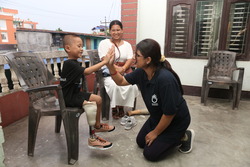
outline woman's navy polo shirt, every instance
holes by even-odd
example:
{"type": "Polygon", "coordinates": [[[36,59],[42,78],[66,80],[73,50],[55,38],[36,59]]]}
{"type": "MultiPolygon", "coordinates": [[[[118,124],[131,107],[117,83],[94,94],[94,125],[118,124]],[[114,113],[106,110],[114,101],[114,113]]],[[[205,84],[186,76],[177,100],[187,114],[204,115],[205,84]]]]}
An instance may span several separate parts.
{"type": "Polygon", "coordinates": [[[190,122],[190,117],[188,108],[184,99],[182,96],[177,80],[171,72],[164,68],[161,68],[155,72],[155,74],[151,80],[148,80],[145,71],[142,69],[137,69],[133,72],[125,75],[125,79],[131,84],[137,84],[140,90],[145,104],[147,108],[150,113],[150,117],[149,118],[152,130],[156,127],[160,120],[163,114],[168,115],[172,115],[176,114],[170,125],[167,128],[161,135],[168,134],[168,137],[172,136],[173,137],[181,137],[175,132],[184,133],[188,126],[190,122]]]}

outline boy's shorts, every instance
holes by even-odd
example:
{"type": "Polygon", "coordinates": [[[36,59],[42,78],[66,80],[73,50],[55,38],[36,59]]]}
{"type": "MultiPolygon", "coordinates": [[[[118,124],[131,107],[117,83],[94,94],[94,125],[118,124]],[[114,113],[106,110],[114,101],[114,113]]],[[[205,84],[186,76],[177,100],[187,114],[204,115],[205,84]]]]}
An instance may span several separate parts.
{"type": "Polygon", "coordinates": [[[79,92],[79,93],[74,95],[72,99],[65,105],[68,107],[77,107],[81,108],[83,104],[84,100],[89,101],[89,100],[91,93],[85,92],[79,92]]]}

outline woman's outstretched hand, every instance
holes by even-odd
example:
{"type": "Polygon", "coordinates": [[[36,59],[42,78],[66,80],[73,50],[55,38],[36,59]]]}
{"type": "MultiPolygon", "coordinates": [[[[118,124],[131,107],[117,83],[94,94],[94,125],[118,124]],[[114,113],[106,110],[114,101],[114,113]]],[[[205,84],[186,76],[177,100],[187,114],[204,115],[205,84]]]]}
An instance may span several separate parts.
{"type": "Polygon", "coordinates": [[[115,54],[115,49],[113,45],[108,51],[106,55],[106,57],[105,55],[102,59],[103,62],[105,62],[105,64],[110,64],[108,63],[112,60],[110,59],[114,60],[115,54]]]}
{"type": "Polygon", "coordinates": [[[109,50],[109,52],[112,48],[113,52],[113,56],[110,58],[108,63],[107,64],[108,68],[109,67],[114,65],[115,55],[115,46],[113,45],[109,50]]]}

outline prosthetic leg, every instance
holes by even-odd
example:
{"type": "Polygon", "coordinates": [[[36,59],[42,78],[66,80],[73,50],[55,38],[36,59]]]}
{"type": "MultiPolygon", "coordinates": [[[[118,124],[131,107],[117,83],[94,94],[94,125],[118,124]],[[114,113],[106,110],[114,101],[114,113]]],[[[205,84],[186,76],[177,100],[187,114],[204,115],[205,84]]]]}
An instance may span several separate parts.
{"type": "Polygon", "coordinates": [[[87,121],[89,125],[89,131],[90,129],[89,133],[91,138],[94,138],[94,133],[95,135],[94,128],[96,121],[97,107],[95,102],[89,102],[89,101],[83,105],[83,109],[85,110],[87,118],[87,121]]]}
{"type": "Polygon", "coordinates": [[[88,140],[88,147],[92,149],[95,149],[104,150],[108,149],[112,147],[112,143],[105,140],[95,135],[95,131],[94,127],[96,123],[97,107],[96,102],[88,102],[83,104],[83,109],[84,109],[86,113],[87,119],[89,126],[89,130],[90,138],[88,140]]]}

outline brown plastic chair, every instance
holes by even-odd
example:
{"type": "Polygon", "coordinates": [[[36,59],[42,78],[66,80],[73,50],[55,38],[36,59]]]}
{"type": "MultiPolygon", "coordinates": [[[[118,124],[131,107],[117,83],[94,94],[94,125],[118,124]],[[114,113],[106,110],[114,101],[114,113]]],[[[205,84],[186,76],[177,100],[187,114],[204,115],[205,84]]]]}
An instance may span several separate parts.
{"type": "MultiPolygon", "coordinates": [[[[29,94],[29,111],[28,138],[28,156],[34,156],[34,151],[38,127],[41,116],[55,116],[55,132],[59,134],[61,126],[61,121],[63,121],[66,137],[68,153],[68,164],[74,164],[78,160],[79,148],[79,130],[78,128],[80,115],[85,111],[83,109],[75,108],[71,108],[65,107],[65,103],[63,97],[61,86],[58,84],[53,84],[54,80],[54,76],[49,72],[39,54],[41,53],[21,52],[15,53],[10,53],[6,55],[6,59],[11,67],[15,72],[24,91],[29,94]]],[[[45,52],[40,54],[46,54],[45,52]]]]}
{"type": "Polygon", "coordinates": [[[244,68],[237,68],[236,63],[236,54],[235,52],[225,51],[214,51],[209,55],[209,59],[207,64],[204,68],[201,96],[201,103],[207,104],[207,99],[210,87],[214,86],[215,85],[224,85],[229,87],[229,90],[232,90],[233,94],[232,109],[238,108],[241,95],[242,87],[244,72],[244,68]],[[235,80],[236,76],[235,77],[236,73],[233,73],[237,70],[239,70],[238,76],[237,80],[235,80]]]}
{"type": "MultiPolygon", "coordinates": [[[[103,101],[102,108],[102,119],[105,120],[109,120],[109,114],[111,109],[110,106],[110,99],[105,89],[104,83],[104,79],[102,69],[101,69],[97,71],[96,70],[95,75],[94,90],[94,94],[98,94],[99,93],[102,98],[102,103],[103,101]]],[[[89,50],[88,53],[91,64],[92,65],[94,65],[100,62],[100,58],[98,54],[98,50],[89,50]]],[[[136,99],[135,97],[134,106],[132,110],[135,110],[136,106],[136,99]]]]}

